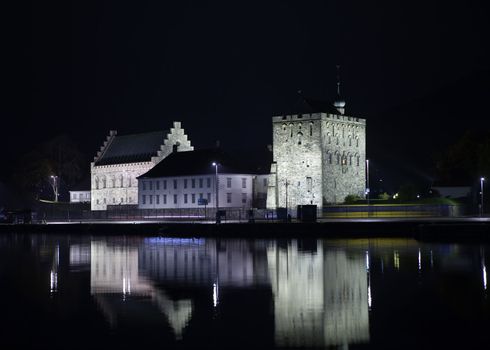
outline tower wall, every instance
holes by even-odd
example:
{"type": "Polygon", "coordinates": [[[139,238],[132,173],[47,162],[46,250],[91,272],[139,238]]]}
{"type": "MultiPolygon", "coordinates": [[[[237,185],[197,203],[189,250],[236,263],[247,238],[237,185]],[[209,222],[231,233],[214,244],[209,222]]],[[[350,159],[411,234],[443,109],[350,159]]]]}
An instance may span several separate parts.
{"type": "Polygon", "coordinates": [[[323,195],[324,203],[342,203],[347,195],[357,195],[364,198],[365,184],[365,170],[366,148],[365,136],[366,134],[366,123],[364,119],[356,118],[346,116],[327,114],[322,114],[322,157],[324,166],[323,171],[323,195]]]}
{"type": "MultiPolygon", "coordinates": [[[[294,208],[299,204],[314,204],[322,207],[322,167],[321,114],[304,114],[302,115],[289,115],[273,118],[273,155],[276,166],[276,176],[275,188],[276,206],[294,208]]],[[[267,202],[271,203],[272,197],[267,202]]]]}

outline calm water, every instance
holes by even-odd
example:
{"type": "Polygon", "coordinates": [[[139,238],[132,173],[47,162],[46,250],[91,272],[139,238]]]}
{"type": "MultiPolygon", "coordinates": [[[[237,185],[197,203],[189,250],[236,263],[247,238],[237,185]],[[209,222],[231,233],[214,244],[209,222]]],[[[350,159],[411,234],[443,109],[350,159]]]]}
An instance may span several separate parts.
{"type": "Polygon", "coordinates": [[[76,236],[5,235],[0,237],[0,347],[5,348],[39,348],[88,349],[101,348],[162,349],[187,347],[210,348],[379,348],[393,349],[400,348],[488,348],[490,344],[490,302],[487,289],[486,252],[490,253],[490,247],[452,244],[425,244],[410,240],[375,239],[369,240],[281,240],[176,239],[163,237],[137,238],[132,237],[84,238],[76,236]]]}

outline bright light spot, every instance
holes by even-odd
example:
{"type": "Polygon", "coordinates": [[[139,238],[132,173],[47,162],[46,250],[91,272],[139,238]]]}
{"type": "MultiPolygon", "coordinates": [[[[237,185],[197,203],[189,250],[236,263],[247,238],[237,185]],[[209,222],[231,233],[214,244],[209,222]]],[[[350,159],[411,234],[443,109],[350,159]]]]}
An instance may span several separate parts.
{"type": "Polygon", "coordinates": [[[401,268],[400,267],[400,263],[399,252],[395,250],[394,253],[394,267],[397,269],[401,268]]]}
{"type": "Polygon", "coordinates": [[[57,291],[57,285],[58,281],[57,276],[57,272],[53,271],[51,271],[50,276],[50,292],[53,293],[57,291]]]}
{"type": "Polygon", "coordinates": [[[366,250],[366,270],[369,271],[370,267],[369,254],[368,250],[367,252],[366,250]]]}
{"type": "Polygon", "coordinates": [[[126,294],[126,278],[123,277],[123,294],[126,294]]]}
{"type": "Polygon", "coordinates": [[[219,299],[218,290],[218,285],[217,283],[213,283],[213,306],[216,307],[218,303],[219,299]]]}
{"type": "Polygon", "coordinates": [[[420,272],[421,268],[421,251],[419,247],[418,254],[418,269],[420,272]]]}
{"type": "Polygon", "coordinates": [[[419,193],[418,195],[417,193],[417,199],[421,198],[420,197],[419,193]]]}
{"type": "Polygon", "coordinates": [[[487,290],[487,278],[486,267],[487,266],[483,265],[483,284],[484,290],[487,290]]]}
{"type": "Polygon", "coordinates": [[[216,162],[213,162],[212,165],[215,166],[216,166],[216,162]]]}
{"type": "Polygon", "coordinates": [[[368,285],[368,306],[371,310],[372,303],[371,288],[369,283],[368,285]]]}

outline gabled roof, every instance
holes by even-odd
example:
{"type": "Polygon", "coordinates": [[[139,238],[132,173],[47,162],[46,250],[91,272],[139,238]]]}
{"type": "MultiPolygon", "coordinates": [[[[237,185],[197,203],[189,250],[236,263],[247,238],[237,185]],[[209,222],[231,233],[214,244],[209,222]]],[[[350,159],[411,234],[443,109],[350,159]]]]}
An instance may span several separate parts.
{"type": "Polygon", "coordinates": [[[126,163],[143,162],[151,161],[151,158],[158,155],[157,154],[163,144],[168,131],[158,131],[154,132],[117,136],[115,136],[104,151],[102,155],[96,160],[95,165],[105,165],[126,163]]]}
{"type": "Polygon", "coordinates": [[[256,174],[260,173],[252,166],[246,164],[242,161],[225,153],[220,149],[216,148],[182,152],[174,152],[160,162],[154,167],[146,173],[137,178],[152,178],[196,175],[211,174],[215,174],[215,167],[211,164],[216,161],[219,165],[217,171],[221,174],[256,174]]]}

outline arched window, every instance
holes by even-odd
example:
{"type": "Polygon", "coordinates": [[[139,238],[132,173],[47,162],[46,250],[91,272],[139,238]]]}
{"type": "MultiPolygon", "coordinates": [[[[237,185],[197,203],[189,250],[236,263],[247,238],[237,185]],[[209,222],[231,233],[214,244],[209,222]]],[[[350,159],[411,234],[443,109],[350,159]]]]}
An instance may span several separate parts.
{"type": "Polygon", "coordinates": [[[290,136],[292,139],[293,135],[293,124],[291,124],[289,125],[290,129],[290,136]]]}
{"type": "Polygon", "coordinates": [[[128,177],[128,187],[131,187],[132,183],[132,179],[130,175],[128,177]]]}
{"type": "Polygon", "coordinates": [[[96,175],[95,180],[95,187],[98,191],[99,187],[99,179],[96,175]]]}
{"type": "Polygon", "coordinates": [[[358,154],[356,157],[356,163],[358,167],[360,164],[360,158],[358,154]]]}
{"type": "Polygon", "coordinates": [[[309,126],[310,137],[311,136],[313,135],[313,122],[311,122],[309,126]]]}
{"type": "Polygon", "coordinates": [[[349,136],[349,141],[348,142],[349,146],[352,146],[352,139],[350,135],[349,136]]]}
{"type": "Polygon", "coordinates": [[[352,166],[352,155],[349,154],[349,165],[352,166]]]}
{"type": "Polygon", "coordinates": [[[302,132],[298,132],[298,145],[301,145],[302,143],[302,139],[303,135],[302,132]]]}
{"type": "Polygon", "coordinates": [[[356,147],[359,147],[359,139],[357,135],[356,138],[356,147]]]}
{"type": "Polygon", "coordinates": [[[116,180],[115,176],[112,176],[111,179],[113,189],[114,188],[116,187],[116,180]]]}
{"type": "Polygon", "coordinates": [[[106,188],[107,186],[106,178],[104,175],[102,178],[102,188],[106,188]]]}
{"type": "Polygon", "coordinates": [[[332,164],[332,154],[330,153],[328,153],[328,163],[331,164],[332,164]]]}
{"type": "Polygon", "coordinates": [[[120,176],[120,186],[121,188],[124,187],[123,179],[124,180],[122,173],[120,176]]]}
{"type": "Polygon", "coordinates": [[[336,164],[339,165],[340,163],[340,154],[338,153],[336,153],[336,164]]]}
{"type": "Polygon", "coordinates": [[[327,133],[327,143],[330,144],[331,142],[331,134],[329,133],[327,133]]]}

